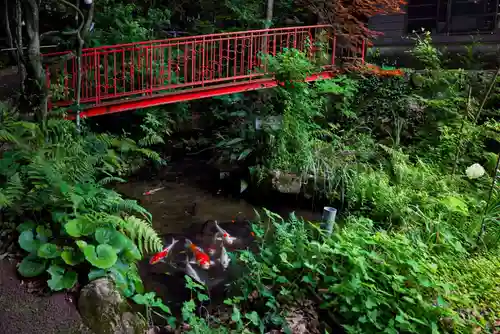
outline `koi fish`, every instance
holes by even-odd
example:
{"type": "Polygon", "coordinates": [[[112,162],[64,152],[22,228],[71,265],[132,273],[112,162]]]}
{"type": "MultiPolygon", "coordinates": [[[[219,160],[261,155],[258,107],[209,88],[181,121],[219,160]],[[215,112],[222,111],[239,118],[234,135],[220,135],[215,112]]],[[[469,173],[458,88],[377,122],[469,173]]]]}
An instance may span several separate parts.
{"type": "Polygon", "coordinates": [[[224,270],[226,270],[228,267],[231,260],[229,257],[227,252],[224,246],[222,245],[221,251],[221,255],[219,260],[224,270]]]}
{"type": "Polygon", "coordinates": [[[249,185],[248,184],[245,180],[241,179],[240,182],[240,193],[242,193],[247,189],[249,185]]]}
{"type": "Polygon", "coordinates": [[[215,222],[215,225],[218,231],[222,236],[222,240],[229,245],[232,245],[236,238],[231,236],[228,232],[223,229],[218,225],[217,221],[213,221],[215,222]]]}
{"type": "Polygon", "coordinates": [[[214,234],[211,245],[208,247],[207,252],[209,256],[213,256],[216,252],[216,241],[218,240],[219,232],[218,232],[214,234]]]}
{"type": "Polygon", "coordinates": [[[186,239],[186,244],[185,246],[190,249],[193,253],[195,257],[195,263],[196,263],[202,268],[206,270],[210,269],[211,261],[209,255],[206,254],[201,248],[197,246],[188,239],[186,239]]]}
{"type": "Polygon", "coordinates": [[[191,277],[196,281],[201,284],[205,285],[206,284],[205,282],[191,265],[187,255],[186,256],[186,274],[191,277]]]}
{"type": "Polygon", "coordinates": [[[161,187],[147,191],[143,193],[144,196],[151,195],[165,188],[166,187],[161,187]]]}
{"type": "Polygon", "coordinates": [[[161,251],[152,256],[149,262],[152,265],[157,263],[161,261],[162,263],[168,255],[170,251],[178,241],[179,240],[175,240],[175,238],[172,238],[172,242],[169,246],[165,248],[161,251]]]}

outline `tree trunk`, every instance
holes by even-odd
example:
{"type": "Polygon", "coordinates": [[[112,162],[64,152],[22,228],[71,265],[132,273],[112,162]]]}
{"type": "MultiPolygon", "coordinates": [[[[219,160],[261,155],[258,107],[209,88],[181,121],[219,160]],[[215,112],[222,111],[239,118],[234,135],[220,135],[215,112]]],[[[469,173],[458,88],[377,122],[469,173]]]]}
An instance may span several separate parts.
{"type": "Polygon", "coordinates": [[[272,23],[273,15],[274,0],[267,0],[267,4],[266,17],[266,29],[270,27],[272,23]]]}
{"type": "Polygon", "coordinates": [[[14,50],[13,51],[14,47],[13,36],[12,34],[10,21],[11,13],[8,4],[9,0],[4,0],[4,11],[5,29],[7,40],[8,47],[11,49],[9,53],[11,56],[11,60],[17,59],[16,58],[16,54],[14,50]]]}
{"type": "Polygon", "coordinates": [[[22,15],[21,0],[16,0],[15,11],[15,22],[16,26],[15,43],[17,51],[16,54],[16,60],[17,64],[20,83],[20,89],[21,97],[25,96],[25,67],[23,55],[23,47],[22,24],[22,15]]]}
{"type": "Polygon", "coordinates": [[[26,77],[27,99],[30,107],[35,114],[36,119],[42,126],[44,130],[48,112],[48,90],[46,86],[45,77],[40,50],[39,17],[39,2],[36,0],[23,0],[22,2],[28,40],[27,43],[26,66],[27,79],[26,77]]]}

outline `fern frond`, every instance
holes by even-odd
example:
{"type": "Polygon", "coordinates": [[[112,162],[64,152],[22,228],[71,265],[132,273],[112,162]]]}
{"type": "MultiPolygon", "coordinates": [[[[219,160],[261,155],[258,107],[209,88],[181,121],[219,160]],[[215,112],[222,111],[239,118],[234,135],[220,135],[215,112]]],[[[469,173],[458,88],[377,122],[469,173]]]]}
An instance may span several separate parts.
{"type": "Polygon", "coordinates": [[[123,219],[125,223],[124,228],[125,232],[136,244],[139,249],[143,254],[148,253],[152,253],[161,251],[164,247],[161,239],[157,233],[149,223],[145,221],[134,216],[127,216],[123,219]]]}
{"type": "Polygon", "coordinates": [[[106,148],[108,148],[112,147],[116,139],[117,138],[109,134],[103,133],[101,134],[99,134],[95,135],[95,139],[102,144],[106,146],[106,148]]]}
{"type": "Polygon", "coordinates": [[[137,149],[137,145],[135,141],[129,138],[120,138],[122,139],[115,138],[112,143],[112,146],[116,148],[121,152],[126,152],[133,151],[137,149]]]}
{"type": "Polygon", "coordinates": [[[20,200],[24,196],[25,192],[25,189],[22,181],[18,172],[14,174],[8,180],[8,181],[4,190],[4,193],[9,199],[12,202],[20,200]]]}
{"type": "Polygon", "coordinates": [[[0,142],[7,143],[15,144],[19,144],[20,138],[14,134],[4,129],[0,129],[0,142]]]}
{"type": "Polygon", "coordinates": [[[120,213],[137,213],[142,215],[148,222],[152,222],[152,217],[151,213],[146,210],[145,208],[138,204],[136,200],[126,199],[122,199],[120,200],[109,204],[109,208],[111,212],[120,213]]]}
{"type": "Polygon", "coordinates": [[[138,148],[136,151],[140,153],[149,159],[159,163],[161,163],[163,160],[159,154],[159,153],[156,152],[145,148],[138,148]]]}
{"type": "Polygon", "coordinates": [[[99,181],[98,182],[97,184],[102,186],[105,185],[115,182],[126,183],[126,180],[125,180],[121,178],[112,176],[107,176],[109,177],[105,177],[99,181]]]}
{"type": "Polygon", "coordinates": [[[153,146],[151,145],[159,144],[163,144],[165,143],[163,138],[159,135],[155,133],[149,133],[146,135],[138,141],[139,146],[144,147],[153,146]]]}
{"type": "Polygon", "coordinates": [[[12,205],[12,203],[8,196],[5,195],[3,189],[0,189],[0,210],[8,208],[12,205]]]}

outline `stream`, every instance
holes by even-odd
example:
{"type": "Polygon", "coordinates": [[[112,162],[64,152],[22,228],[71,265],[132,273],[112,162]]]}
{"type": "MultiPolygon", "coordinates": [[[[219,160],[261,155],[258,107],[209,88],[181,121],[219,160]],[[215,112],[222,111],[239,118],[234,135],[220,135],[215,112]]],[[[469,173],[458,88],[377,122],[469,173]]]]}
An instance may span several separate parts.
{"type": "MultiPolygon", "coordinates": [[[[279,193],[260,196],[258,204],[253,204],[245,196],[255,198],[244,193],[233,195],[218,179],[219,172],[202,161],[188,161],[172,164],[159,170],[141,172],[138,176],[129,179],[127,183],[115,185],[115,189],[126,197],[138,200],[140,204],[150,211],[153,217],[153,226],[164,241],[164,245],[170,245],[173,236],[180,241],[171,256],[180,260],[186,256],[174,253],[183,253],[184,238],[188,238],[201,246],[206,245],[207,236],[202,234],[207,221],[216,220],[232,235],[243,241],[240,245],[227,251],[248,248],[252,243],[248,221],[255,219],[255,210],[264,207],[284,217],[293,211],[298,216],[308,220],[320,220],[321,213],[295,207],[294,197],[286,196],[281,197],[279,193]],[[156,190],[151,194],[144,194],[150,190],[156,190]]],[[[190,297],[190,292],[185,288],[184,274],[183,270],[173,271],[167,262],[149,265],[149,257],[139,263],[140,272],[146,291],[153,291],[175,309],[180,309],[182,302],[190,297]]],[[[217,283],[229,283],[242,274],[231,270],[223,271],[210,269],[210,273],[213,283],[210,289],[211,305],[220,305],[227,294],[227,284],[217,283]]]]}

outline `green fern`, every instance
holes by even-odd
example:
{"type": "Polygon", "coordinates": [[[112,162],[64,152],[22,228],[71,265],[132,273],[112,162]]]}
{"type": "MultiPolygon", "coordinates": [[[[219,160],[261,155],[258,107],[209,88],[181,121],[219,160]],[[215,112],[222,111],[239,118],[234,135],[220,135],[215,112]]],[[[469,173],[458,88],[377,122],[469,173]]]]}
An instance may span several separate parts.
{"type": "Polygon", "coordinates": [[[124,219],[125,224],[124,227],[126,233],[137,245],[140,250],[143,254],[148,253],[159,252],[164,248],[163,243],[161,239],[151,225],[147,222],[134,216],[126,216],[124,219]]]}
{"type": "Polygon", "coordinates": [[[97,184],[102,186],[115,182],[125,183],[127,181],[121,178],[112,176],[108,176],[101,179],[101,180],[97,182],[97,184]]]}

